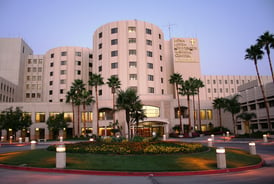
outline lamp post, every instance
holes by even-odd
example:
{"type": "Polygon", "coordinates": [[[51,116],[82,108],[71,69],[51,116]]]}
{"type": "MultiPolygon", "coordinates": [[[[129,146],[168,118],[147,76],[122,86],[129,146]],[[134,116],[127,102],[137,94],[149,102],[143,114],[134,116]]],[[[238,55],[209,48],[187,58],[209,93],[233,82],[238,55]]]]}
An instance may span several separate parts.
{"type": "Polygon", "coordinates": [[[226,160],[225,149],[226,148],[220,147],[216,149],[217,164],[217,168],[222,169],[226,168],[226,160]]]}
{"type": "Polygon", "coordinates": [[[56,148],[56,168],[65,168],[66,166],[66,149],[65,145],[61,144],[63,145],[58,145],[56,148]]]}

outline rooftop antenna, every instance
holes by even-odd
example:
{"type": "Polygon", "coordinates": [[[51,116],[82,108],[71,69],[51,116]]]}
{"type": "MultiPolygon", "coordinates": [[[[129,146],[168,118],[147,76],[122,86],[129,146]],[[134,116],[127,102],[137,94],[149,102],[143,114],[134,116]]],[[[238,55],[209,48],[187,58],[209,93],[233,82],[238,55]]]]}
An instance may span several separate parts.
{"type": "Polygon", "coordinates": [[[165,25],[165,27],[168,27],[169,35],[169,39],[171,39],[171,26],[175,26],[177,24],[167,24],[169,25],[165,25]]]}

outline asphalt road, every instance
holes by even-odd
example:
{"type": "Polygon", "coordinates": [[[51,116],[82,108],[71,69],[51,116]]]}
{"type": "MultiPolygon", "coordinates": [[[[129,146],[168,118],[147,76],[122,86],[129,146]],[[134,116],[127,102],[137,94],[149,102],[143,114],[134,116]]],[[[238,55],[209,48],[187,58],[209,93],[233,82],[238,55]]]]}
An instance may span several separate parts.
{"type": "MultiPolygon", "coordinates": [[[[220,174],[185,176],[158,176],[160,177],[153,176],[105,176],[87,175],[65,174],[51,173],[35,172],[4,169],[0,169],[0,184],[16,184],[20,183],[25,184],[75,184],[83,183],[100,184],[198,184],[202,183],[219,184],[256,184],[260,183],[267,184],[274,184],[274,142],[267,144],[257,141],[256,144],[257,153],[263,157],[266,161],[266,165],[262,168],[239,172],[220,174]]],[[[248,150],[248,140],[243,141],[234,141],[228,142],[216,141],[214,145],[218,147],[220,146],[225,147],[233,147],[248,150]]],[[[0,153],[30,149],[30,146],[19,147],[9,146],[2,146],[0,149],[0,153]]],[[[201,137],[203,138],[189,139],[181,139],[182,141],[201,142],[205,144],[208,137],[201,137]]],[[[39,144],[37,148],[43,148],[48,145],[39,144]]]]}

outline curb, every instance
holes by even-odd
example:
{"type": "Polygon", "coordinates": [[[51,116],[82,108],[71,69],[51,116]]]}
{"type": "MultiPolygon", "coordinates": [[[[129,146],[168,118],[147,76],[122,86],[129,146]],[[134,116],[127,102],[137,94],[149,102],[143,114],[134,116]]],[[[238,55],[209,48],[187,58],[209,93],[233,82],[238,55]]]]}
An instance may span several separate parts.
{"type": "Polygon", "coordinates": [[[238,172],[248,170],[261,168],[264,163],[263,159],[259,164],[248,166],[236,168],[219,169],[215,170],[197,171],[185,171],[165,172],[136,172],[116,171],[104,171],[84,170],[63,169],[49,168],[37,168],[33,167],[17,166],[8,165],[0,164],[0,168],[6,169],[10,169],[26,171],[42,172],[55,173],[72,174],[93,175],[115,176],[185,176],[202,175],[215,174],[219,174],[233,172],[238,172]]]}

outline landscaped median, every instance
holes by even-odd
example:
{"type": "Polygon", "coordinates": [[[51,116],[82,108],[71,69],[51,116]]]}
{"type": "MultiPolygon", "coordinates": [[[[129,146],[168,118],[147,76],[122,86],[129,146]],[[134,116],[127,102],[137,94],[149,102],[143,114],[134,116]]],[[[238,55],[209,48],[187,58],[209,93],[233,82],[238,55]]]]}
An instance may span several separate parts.
{"type": "MultiPolygon", "coordinates": [[[[199,173],[206,172],[210,173],[212,170],[221,171],[220,169],[217,169],[216,158],[216,152],[214,148],[210,148],[203,146],[199,143],[165,142],[156,141],[158,142],[131,142],[109,143],[103,142],[99,143],[93,142],[86,142],[66,145],[66,167],[65,171],[69,172],[73,170],[83,171],[83,175],[87,171],[95,172],[100,171],[116,172],[134,173],[138,172],[145,173],[157,172],[164,173],[170,172],[181,173],[192,171],[199,173]]],[[[0,156],[0,163],[3,164],[15,166],[23,166],[29,168],[33,167],[44,168],[55,168],[55,146],[54,145],[46,149],[41,149],[17,152],[2,154],[0,156]]],[[[236,171],[239,168],[251,168],[262,163],[262,161],[260,157],[256,155],[250,155],[247,151],[232,149],[226,149],[227,168],[226,171],[231,169],[236,171]]],[[[56,171],[59,169],[52,169],[56,171]]]]}

